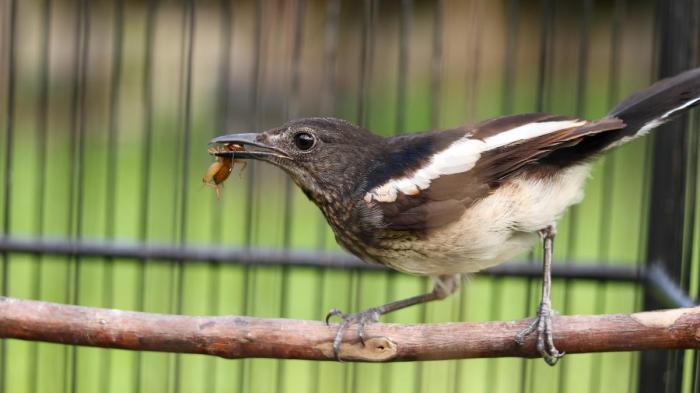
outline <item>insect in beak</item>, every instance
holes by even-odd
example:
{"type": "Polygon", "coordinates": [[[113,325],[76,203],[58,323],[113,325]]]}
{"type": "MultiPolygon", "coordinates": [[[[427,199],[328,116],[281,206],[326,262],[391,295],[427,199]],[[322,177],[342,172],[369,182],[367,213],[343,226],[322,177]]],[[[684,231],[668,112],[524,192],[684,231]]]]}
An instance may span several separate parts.
{"type": "Polygon", "coordinates": [[[221,145],[213,146],[208,147],[208,153],[215,157],[215,161],[209,166],[202,179],[203,183],[207,186],[216,190],[217,199],[220,199],[220,195],[222,184],[230,175],[235,164],[240,164],[241,166],[239,173],[239,177],[247,165],[245,161],[234,158],[236,152],[245,151],[244,147],[238,144],[230,143],[225,143],[221,145]],[[227,153],[227,155],[218,155],[222,153],[227,153]]]}

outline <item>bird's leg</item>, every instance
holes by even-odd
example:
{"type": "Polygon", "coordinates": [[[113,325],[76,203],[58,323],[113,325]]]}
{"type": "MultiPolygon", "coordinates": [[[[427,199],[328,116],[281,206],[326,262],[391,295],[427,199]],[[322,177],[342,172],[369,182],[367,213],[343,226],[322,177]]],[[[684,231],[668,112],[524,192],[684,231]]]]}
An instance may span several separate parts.
{"type": "Polygon", "coordinates": [[[543,241],[544,252],[543,265],[543,275],[542,296],[541,301],[538,307],[537,315],[532,323],[516,335],[515,340],[519,345],[522,345],[526,336],[533,332],[537,331],[537,349],[544,359],[549,365],[555,365],[564,354],[559,352],[554,345],[553,340],[553,325],[552,320],[553,312],[551,306],[550,292],[551,290],[551,266],[552,260],[553,242],[556,232],[554,226],[550,226],[545,229],[540,231],[543,241]]]}
{"type": "Polygon", "coordinates": [[[337,360],[340,360],[339,353],[340,346],[344,332],[352,323],[358,324],[357,333],[363,345],[365,341],[365,327],[367,324],[377,322],[380,316],[395,311],[415,305],[445,298],[454,292],[459,288],[460,280],[460,275],[442,275],[433,278],[433,288],[430,292],[405,299],[392,302],[376,307],[370,308],[361,312],[350,314],[346,314],[339,310],[334,308],[329,311],[325,318],[326,324],[328,324],[331,317],[340,317],[341,320],[333,342],[333,351],[337,360]]]}

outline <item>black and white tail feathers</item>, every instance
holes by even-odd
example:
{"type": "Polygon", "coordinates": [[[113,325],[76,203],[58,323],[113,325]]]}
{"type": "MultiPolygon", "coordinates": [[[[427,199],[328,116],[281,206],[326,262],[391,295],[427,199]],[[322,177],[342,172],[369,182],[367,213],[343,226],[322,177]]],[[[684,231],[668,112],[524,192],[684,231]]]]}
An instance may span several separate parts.
{"type": "Polygon", "coordinates": [[[543,163],[552,164],[558,166],[566,166],[588,160],[609,149],[615,147],[642,135],[686,112],[694,106],[700,104],[700,67],[657,82],[645,89],[629,96],[614,108],[603,121],[618,119],[625,123],[621,128],[611,129],[607,132],[597,133],[582,138],[579,142],[572,146],[557,149],[542,159],[543,163]]]}
{"type": "Polygon", "coordinates": [[[645,89],[629,96],[620,103],[609,113],[609,117],[614,117],[622,119],[626,126],[617,137],[622,138],[629,138],[643,135],[647,132],[684,113],[694,106],[700,103],[700,67],[657,82],[645,89]]]}

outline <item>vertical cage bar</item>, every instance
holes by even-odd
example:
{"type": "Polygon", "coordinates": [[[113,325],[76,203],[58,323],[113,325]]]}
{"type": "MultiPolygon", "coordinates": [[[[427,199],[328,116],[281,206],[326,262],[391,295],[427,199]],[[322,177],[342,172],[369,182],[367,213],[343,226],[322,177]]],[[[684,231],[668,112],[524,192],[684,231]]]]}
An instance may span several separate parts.
{"type": "MultiPolygon", "coordinates": [[[[693,60],[694,65],[700,64],[700,0],[693,0],[692,24],[693,30],[693,35],[694,39],[692,48],[694,53],[693,60]]],[[[692,373],[689,391],[696,393],[700,392],[700,351],[692,350],[693,367],[687,371],[692,373]]],[[[695,143],[698,143],[697,127],[700,127],[700,115],[696,110],[691,123],[696,127],[694,131],[696,134],[695,143]]],[[[697,183],[698,179],[698,162],[700,162],[698,147],[694,146],[696,159],[695,170],[696,172],[692,180],[697,183]]],[[[700,268],[700,262],[696,258],[694,261],[691,255],[691,263],[695,262],[696,273],[700,268]]],[[[697,297],[700,293],[700,288],[696,287],[700,282],[696,277],[695,285],[696,285],[694,293],[697,297]]],[[[693,224],[697,222],[695,219],[698,210],[696,206],[692,216],[693,224]]],[[[694,240],[695,236],[690,236],[691,242],[694,240]]],[[[692,202],[697,203],[696,196],[692,202]]],[[[696,227],[693,231],[697,231],[696,227]]],[[[696,243],[695,247],[699,247],[696,243]]],[[[691,279],[691,286],[693,284],[691,279]]]]}
{"type": "MultiPolygon", "coordinates": [[[[552,0],[541,0],[540,5],[542,12],[539,41],[539,51],[538,56],[535,112],[544,112],[547,106],[548,90],[549,82],[548,78],[552,69],[551,64],[554,57],[553,50],[554,23],[555,9],[556,2],[552,0]]],[[[521,367],[520,392],[535,391],[535,370],[531,362],[524,359],[521,362],[521,367]],[[528,380],[530,384],[528,387],[528,380]]],[[[533,279],[528,279],[525,301],[526,313],[533,313],[537,306],[533,306],[532,302],[533,298],[533,279]]],[[[529,254],[528,258],[530,263],[536,263],[534,256],[534,248],[529,254]]],[[[535,247],[541,247],[541,242],[537,242],[535,247]]]]}
{"type": "MultiPolygon", "coordinates": [[[[611,257],[611,236],[612,216],[610,212],[613,207],[613,197],[615,188],[617,152],[612,152],[603,156],[600,219],[598,230],[598,259],[607,264],[611,257]]],[[[614,6],[612,28],[610,43],[609,75],[607,98],[607,107],[613,108],[619,95],[620,75],[620,66],[622,51],[622,38],[626,4],[624,0],[616,0],[614,6]]],[[[602,388],[601,383],[604,354],[595,354],[592,363],[590,393],[600,392],[602,388]]],[[[605,312],[608,286],[604,279],[596,282],[594,302],[594,313],[601,314],[605,312]]]]}
{"type": "MultiPolygon", "coordinates": [[[[695,110],[688,118],[689,129],[686,131],[688,140],[686,147],[688,156],[687,175],[686,180],[687,186],[684,209],[686,216],[686,220],[680,282],[682,288],[686,294],[693,295],[692,286],[695,282],[694,271],[694,260],[693,256],[696,225],[698,165],[699,161],[698,154],[699,148],[698,144],[699,140],[696,130],[698,126],[698,114],[695,110]]],[[[689,65],[698,66],[700,54],[698,50],[698,35],[700,27],[700,3],[696,0],[689,0],[689,7],[687,11],[690,15],[688,29],[690,33],[688,37],[688,59],[689,65]]],[[[687,385],[691,390],[695,376],[693,372],[698,360],[698,351],[694,350],[682,351],[677,357],[678,361],[682,359],[683,363],[678,365],[680,380],[678,382],[682,389],[687,385]]]]}
{"type": "MultiPolygon", "coordinates": [[[[296,0],[296,7],[293,25],[292,44],[292,52],[290,60],[290,79],[288,89],[288,97],[286,101],[285,120],[290,120],[296,118],[299,114],[300,99],[299,94],[301,78],[301,72],[300,67],[302,47],[304,7],[304,0],[296,0]]],[[[286,176],[284,182],[282,231],[283,231],[282,247],[286,250],[291,247],[291,231],[293,207],[293,183],[290,177],[286,176]]],[[[282,271],[280,297],[281,313],[280,317],[286,317],[288,313],[288,297],[286,293],[288,286],[288,266],[283,266],[282,271]]],[[[282,379],[278,377],[278,382],[282,379]]]]}
{"type": "MultiPolygon", "coordinates": [[[[359,81],[360,85],[357,97],[357,115],[356,122],[361,126],[367,128],[371,127],[371,119],[372,111],[370,99],[372,92],[373,69],[374,55],[374,44],[376,25],[377,10],[379,0],[364,0],[363,4],[362,21],[362,26],[360,56],[360,66],[359,81]]],[[[352,299],[350,303],[353,312],[359,312],[362,305],[363,273],[357,269],[352,269],[351,285],[349,287],[348,299],[352,299]]],[[[358,389],[358,381],[360,374],[360,367],[356,364],[346,366],[347,377],[345,386],[348,392],[356,392],[358,389]]]]}
{"type": "Polygon", "coordinates": [[[402,0],[399,18],[399,47],[397,68],[398,72],[397,91],[397,104],[394,135],[404,131],[406,126],[406,106],[407,82],[409,67],[409,59],[410,51],[413,5],[413,0],[402,0]]]}
{"type": "Polygon", "coordinates": [[[467,93],[467,103],[465,109],[467,123],[472,123],[478,120],[479,91],[480,72],[483,48],[482,39],[482,32],[483,28],[482,21],[483,16],[481,11],[483,7],[480,0],[472,0],[469,8],[471,29],[467,34],[474,38],[468,41],[467,49],[473,51],[467,55],[470,60],[471,71],[467,73],[467,83],[465,89],[467,93]]]}
{"type": "Polygon", "coordinates": [[[432,37],[431,72],[431,106],[430,111],[431,115],[430,127],[433,129],[438,129],[440,125],[441,103],[441,92],[443,57],[443,28],[444,18],[443,14],[444,4],[444,0],[436,0],[435,4],[434,13],[432,37]]]}
{"type": "MultiPolygon", "coordinates": [[[[11,194],[12,178],[12,167],[14,130],[15,102],[16,52],[16,32],[17,4],[16,0],[10,0],[9,5],[8,19],[9,30],[8,28],[7,59],[8,78],[7,85],[7,98],[5,134],[5,153],[3,216],[2,229],[4,234],[8,234],[10,229],[11,194]]],[[[5,377],[8,357],[6,340],[0,341],[0,392],[4,392],[6,388],[5,383],[5,377]]],[[[2,280],[0,290],[3,296],[7,295],[9,279],[8,275],[9,271],[9,257],[7,252],[2,252],[2,280]]]]}
{"type": "MultiPolygon", "coordinates": [[[[288,88],[288,96],[285,103],[286,108],[284,116],[287,121],[299,116],[300,109],[301,60],[304,29],[304,0],[296,0],[292,32],[292,48],[290,60],[290,78],[288,88]]],[[[283,198],[282,246],[285,251],[291,248],[292,217],[293,211],[293,183],[290,177],[285,176],[283,198]]],[[[289,286],[290,266],[282,266],[281,271],[280,296],[279,300],[280,308],[280,318],[288,317],[289,311],[289,300],[292,296],[288,294],[289,286]]],[[[286,362],[279,359],[276,391],[281,392],[285,391],[286,362]]]]}
{"type": "MultiPolygon", "coordinates": [[[[444,0],[436,0],[434,3],[433,12],[431,46],[430,71],[430,128],[435,129],[439,128],[440,118],[440,101],[442,74],[443,52],[443,41],[442,43],[444,16],[443,18],[444,0]]],[[[422,392],[424,373],[423,363],[419,362],[416,366],[414,384],[414,393],[422,392]]],[[[420,307],[420,322],[424,324],[427,320],[427,304],[423,303],[416,307],[420,307]]]]}
{"type": "MultiPolygon", "coordinates": [[[[654,140],[649,140],[646,145],[645,153],[643,185],[642,190],[647,191],[643,194],[640,214],[643,218],[640,223],[639,234],[640,238],[636,270],[639,274],[649,264],[648,257],[649,240],[651,235],[649,230],[650,224],[651,195],[652,183],[652,171],[654,167],[654,153],[655,145],[654,140]]],[[[651,52],[651,68],[649,76],[651,81],[656,80],[659,73],[662,15],[663,5],[661,1],[656,0],[653,9],[653,26],[651,52]]],[[[654,372],[653,368],[654,360],[642,366],[644,356],[656,356],[651,354],[641,353],[633,358],[636,373],[629,376],[629,391],[643,392],[642,381],[642,373],[647,372],[654,372]]],[[[637,309],[644,308],[647,301],[647,296],[643,286],[635,294],[635,305],[637,309]]],[[[655,136],[660,133],[657,129],[655,136]]]]}
{"type": "MultiPolygon", "coordinates": [[[[119,102],[121,95],[121,80],[122,48],[124,24],[124,0],[116,0],[113,7],[113,24],[111,77],[109,87],[109,106],[107,136],[107,145],[105,187],[105,238],[113,239],[115,232],[116,195],[117,191],[117,163],[119,128],[119,102]]],[[[114,258],[108,257],[104,260],[103,281],[103,295],[102,304],[106,307],[113,307],[114,275],[114,258]]],[[[102,355],[99,380],[102,386],[110,387],[112,351],[103,351],[102,355]]]]}
{"type": "MultiPolygon", "coordinates": [[[[45,189],[47,165],[47,149],[49,105],[49,92],[50,76],[49,63],[51,56],[50,34],[52,13],[51,14],[52,0],[44,0],[42,6],[42,23],[40,72],[41,76],[37,109],[36,145],[38,174],[36,178],[34,207],[36,211],[36,220],[34,224],[34,229],[36,236],[43,237],[46,194],[45,189]]],[[[42,255],[36,255],[34,260],[35,266],[33,273],[33,282],[32,295],[34,299],[40,299],[43,282],[42,271],[42,255]]],[[[33,343],[28,360],[31,370],[39,370],[39,343],[33,343]]],[[[27,386],[29,392],[36,392],[38,388],[38,376],[29,374],[27,386]]]]}
{"type": "MultiPolygon", "coordinates": [[[[402,0],[400,4],[399,16],[399,35],[397,65],[397,79],[395,124],[393,134],[394,135],[405,132],[406,124],[406,108],[410,52],[411,35],[413,12],[413,0],[402,0]]],[[[391,301],[397,298],[396,293],[396,287],[399,276],[391,272],[386,272],[386,287],[385,298],[391,301]]],[[[387,392],[392,390],[391,365],[384,365],[382,369],[381,379],[382,383],[382,391],[387,392]]],[[[388,322],[394,321],[390,313],[387,317],[388,322]]]]}
{"type": "MultiPolygon", "coordinates": [[[[338,41],[339,32],[340,0],[327,0],[325,8],[325,35],[323,57],[323,81],[321,111],[326,116],[336,116],[337,86],[336,80],[337,76],[338,41]]],[[[322,315],[328,310],[323,310],[324,301],[323,290],[327,277],[325,268],[319,268],[317,271],[317,286],[315,290],[319,295],[315,307],[316,315],[322,315]]],[[[316,242],[318,249],[326,249],[326,223],[324,217],[319,217],[317,225],[317,237],[316,242]]],[[[319,362],[315,362],[310,369],[312,385],[310,391],[316,393],[321,392],[320,371],[320,366],[319,362]]]]}
{"type": "MultiPolygon", "coordinates": [[[[253,61],[250,78],[252,84],[247,102],[253,107],[248,118],[250,129],[256,132],[261,128],[261,102],[263,78],[262,68],[263,64],[263,23],[264,15],[263,2],[259,1],[255,5],[254,13],[253,38],[253,61]]],[[[253,244],[253,216],[255,188],[257,183],[254,182],[256,169],[256,165],[254,162],[247,171],[246,184],[244,229],[244,246],[250,248],[253,244]]],[[[247,316],[250,309],[250,295],[254,290],[254,270],[248,266],[243,266],[244,283],[242,304],[242,312],[247,316]]],[[[240,367],[239,373],[240,377],[238,391],[246,391],[246,384],[250,378],[250,360],[244,360],[239,363],[240,367]]]]}
{"type": "MultiPolygon", "coordinates": [[[[482,0],[471,0],[467,8],[469,28],[465,31],[472,39],[466,41],[465,49],[470,63],[467,67],[465,90],[465,104],[466,124],[478,122],[479,97],[480,93],[479,86],[482,69],[482,57],[483,47],[482,38],[484,7],[482,0]]],[[[455,303],[457,311],[454,321],[464,321],[466,317],[467,291],[465,287],[469,284],[464,276],[459,278],[463,281],[457,293],[453,294],[457,299],[455,303]]],[[[460,392],[463,379],[465,361],[456,359],[453,363],[453,385],[452,389],[454,393],[460,392]]],[[[492,296],[489,308],[492,319],[496,320],[500,311],[500,302],[492,296]]],[[[489,378],[489,376],[496,377],[497,367],[496,361],[490,361],[486,363],[486,371],[484,377],[489,378]]],[[[490,295],[498,297],[498,286],[499,278],[491,279],[490,295]]],[[[507,24],[506,39],[507,45],[512,45],[512,27],[507,24]]],[[[513,54],[506,54],[505,66],[503,76],[509,76],[508,62],[513,54]]],[[[506,12],[506,19],[510,19],[514,3],[509,2],[506,12]]],[[[505,96],[501,94],[501,101],[506,100],[505,96]]],[[[447,34],[447,46],[449,42],[450,34],[447,34]]],[[[493,391],[497,390],[494,385],[493,391]]]]}
{"type": "Polygon", "coordinates": [[[357,122],[364,127],[369,127],[369,109],[367,104],[371,86],[373,51],[374,46],[372,39],[374,32],[374,25],[373,27],[375,5],[373,0],[365,0],[363,8],[362,38],[362,44],[360,54],[359,67],[360,71],[359,78],[360,87],[358,95],[357,108],[357,122]]]}
{"type": "MultiPolygon", "coordinates": [[[[223,132],[228,132],[231,102],[231,62],[233,25],[232,20],[232,7],[231,0],[220,0],[219,4],[220,20],[220,41],[217,89],[216,93],[218,106],[217,113],[216,128],[211,136],[214,137],[223,132]]],[[[221,263],[212,260],[209,265],[210,273],[209,277],[208,304],[208,314],[213,315],[218,314],[221,303],[220,299],[221,277],[221,263]]],[[[211,226],[212,240],[213,244],[221,244],[222,238],[223,217],[219,212],[221,205],[211,204],[212,214],[211,226]]],[[[204,391],[211,392],[216,391],[218,361],[214,359],[208,359],[203,383],[204,391]]]]}
{"type": "Polygon", "coordinates": [[[514,106],[513,99],[514,101],[515,75],[515,70],[517,57],[518,43],[519,18],[520,14],[520,0],[509,0],[508,3],[506,18],[506,42],[505,59],[503,79],[502,101],[501,105],[503,114],[512,114],[514,106]]]}
{"type": "MultiPolygon", "coordinates": [[[[328,0],[325,12],[325,24],[324,61],[323,91],[322,92],[321,113],[326,116],[336,116],[337,88],[337,84],[336,80],[337,76],[338,40],[339,30],[340,0],[328,0]]],[[[326,246],[326,220],[322,217],[319,219],[317,232],[318,236],[317,241],[317,247],[323,250],[326,246]]],[[[319,306],[322,306],[322,299],[319,299],[319,306]]]]}
{"type": "MultiPolygon", "coordinates": [[[[684,199],[686,195],[687,155],[686,145],[688,137],[686,131],[687,121],[683,119],[664,126],[655,133],[653,150],[654,166],[652,171],[649,225],[649,235],[647,247],[647,265],[660,264],[675,282],[680,282],[685,220],[684,199]]],[[[659,77],[669,76],[687,68],[690,64],[688,42],[690,19],[690,0],[660,0],[660,23],[659,77]]],[[[681,388],[683,361],[683,351],[646,351],[642,354],[639,377],[639,392],[680,392],[681,388]]],[[[648,310],[662,307],[646,292],[644,298],[644,308],[648,310]]]]}
{"type": "MultiPolygon", "coordinates": [[[[581,0],[581,8],[582,16],[580,20],[580,34],[578,51],[576,84],[575,115],[582,117],[586,116],[587,105],[586,100],[588,92],[589,66],[591,43],[591,27],[594,9],[593,0],[581,0]]],[[[577,227],[579,211],[578,205],[574,205],[569,210],[569,224],[567,228],[567,247],[564,255],[566,262],[573,259],[577,245],[577,227]]],[[[561,308],[563,313],[567,314],[569,309],[572,296],[572,280],[565,279],[564,282],[563,298],[561,308]]],[[[560,362],[559,374],[560,386],[567,386],[567,376],[569,373],[569,362],[560,362]]]]}
{"type": "MultiPolygon", "coordinates": [[[[156,30],[156,18],[159,4],[159,0],[149,0],[147,4],[143,56],[144,60],[142,72],[143,78],[141,93],[141,99],[143,107],[143,116],[142,131],[143,135],[141,157],[141,184],[139,192],[139,215],[140,219],[138,224],[139,238],[142,243],[146,242],[148,238],[149,219],[148,218],[152,159],[153,121],[153,60],[154,42],[156,30]]],[[[137,291],[136,297],[138,302],[137,308],[142,311],[145,309],[146,259],[139,259],[137,291]]],[[[142,391],[142,374],[143,354],[138,351],[134,365],[134,376],[132,390],[137,393],[142,391]]]]}
{"type": "MultiPolygon", "coordinates": [[[[248,99],[249,105],[253,106],[252,110],[249,117],[249,129],[256,132],[259,131],[261,124],[260,114],[261,110],[261,88],[263,80],[262,66],[263,36],[264,33],[262,28],[263,18],[263,2],[256,2],[255,9],[254,35],[253,38],[254,43],[253,48],[253,61],[250,78],[252,85],[248,99]]],[[[255,183],[253,182],[255,169],[254,163],[247,172],[247,186],[245,200],[245,235],[244,244],[248,247],[252,246],[253,238],[253,203],[255,183]]]]}
{"type": "MultiPolygon", "coordinates": [[[[86,125],[85,102],[88,67],[89,60],[90,12],[88,1],[80,0],[76,2],[77,10],[78,24],[75,31],[75,49],[73,63],[74,67],[71,98],[70,133],[72,159],[70,171],[71,175],[71,184],[68,201],[68,232],[73,239],[80,240],[82,236],[82,226],[84,198],[85,152],[85,139],[86,125]]],[[[81,257],[68,258],[68,275],[70,282],[66,289],[66,299],[73,304],[80,304],[80,291],[81,257]]],[[[66,368],[67,373],[65,389],[73,392],[77,392],[78,376],[77,372],[79,349],[73,345],[65,351],[66,364],[71,366],[66,368]]]]}
{"type": "MultiPolygon", "coordinates": [[[[179,237],[178,242],[181,247],[185,247],[187,240],[187,233],[188,193],[190,158],[190,143],[192,131],[192,95],[193,61],[195,30],[196,8],[193,0],[185,0],[182,22],[183,36],[181,59],[183,65],[181,69],[184,80],[184,85],[181,91],[182,119],[182,144],[180,152],[181,158],[180,200],[179,211],[179,237]]],[[[184,268],[184,261],[178,261],[175,268],[176,282],[174,287],[175,293],[175,310],[176,314],[182,314],[185,269],[184,268]]],[[[175,354],[174,359],[173,374],[174,392],[179,393],[181,389],[180,381],[181,355],[175,354]]]]}
{"type": "MultiPolygon", "coordinates": [[[[519,46],[518,33],[520,26],[521,8],[521,4],[520,0],[508,0],[508,4],[506,10],[506,46],[502,78],[503,82],[501,94],[501,110],[503,115],[508,115],[512,113],[514,109],[514,103],[516,84],[516,68],[517,54],[519,46]]],[[[500,319],[503,281],[501,277],[493,277],[490,279],[491,293],[491,300],[495,306],[491,308],[491,312],[490,319],[495,320],[500,319]]],[[[486,369],[486,379],[493,382],[493,390],[496,391],[498,387],[499,367],[499,361],[493,360],[488,362],[486,369]]]]}

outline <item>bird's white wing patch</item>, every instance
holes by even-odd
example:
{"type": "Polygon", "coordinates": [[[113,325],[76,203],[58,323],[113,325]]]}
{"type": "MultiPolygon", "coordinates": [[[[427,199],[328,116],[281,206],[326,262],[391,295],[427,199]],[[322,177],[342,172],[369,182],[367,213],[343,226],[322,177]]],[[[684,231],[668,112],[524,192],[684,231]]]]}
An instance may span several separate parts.
{"type": "Polygon", "coordinates": [[[500,147],[520,141],[538,137],[544,135],[557,131],[581,126],[587,123],[586,121],[572,120],[564,121],[538,122],[525,124],[514,128],[510,130],[499,133],[491,137],[485,139],[487,146],[487,150],[500,147]]]}
{"type": "Polygon", "coordinates": [[[435,154],[427,164],[410,175],[400,178],[392,179],[381,185],[374,188],[365,194],[364,200],[368,203],[374,200],[380,202],[391,202],[395,201],[399,192],[408,195],[414,195],[430,186],[431,181],[441,176],[466,172],[473,168],[483,152],[511,144],[551,133],[584,125],[587,121],[577,120],[565,120],[563,121],[537,122],[529,123],[519,126],[484,139],[478,139],[467,136],[452,143],[449,147],[435,154]]]}

